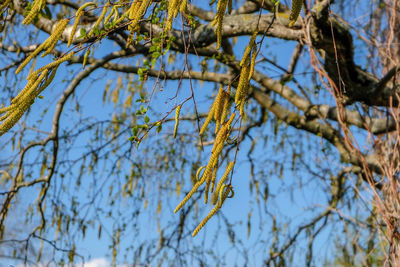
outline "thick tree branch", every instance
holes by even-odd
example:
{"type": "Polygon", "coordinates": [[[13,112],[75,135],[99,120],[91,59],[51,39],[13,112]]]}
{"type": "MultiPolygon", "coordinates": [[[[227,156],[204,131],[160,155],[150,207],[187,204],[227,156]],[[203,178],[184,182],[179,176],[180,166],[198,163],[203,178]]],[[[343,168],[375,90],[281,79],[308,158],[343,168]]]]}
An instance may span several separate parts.
{"type": "Polygon", "coordinates": [[[387,86],[388,78],[393,76],[397,72],[395,67],[381,82],[370,73],[360,68],[354,61],[353,40],[349,29],[342,22],[331,15],[329,9],[330,1],[321,1],[313,6],[312,15],[312,22],[309,28],[309,44],[317,48],[324,61],[325,68],[331,79],[334,81],[338,88],[342,87],[343,93],[349,98],[349,102],[362,102],[368,105],[375,106],[384,106],[397,105],[399,101],[396,96],[400,93],[400,86],[394,87],[387,86]]]}
{"type": "MultiPolygon", "coordinates": [[[[298,108],[304,111],[307,119],[317,117],[323,119],[328,119],[338,121],[338,114],[337,108],[327,105],[315,105],[309,102],[298,95],[291,89],[287,86],[264,75],[259,72],[255,72],[253,76],[254,80],[258,81],[263,87],[264,92],[273,91],[278,94],[298,108]]],[[[190,74],[186,71],[167,71],[150,69],[145,73],[149,76],[167,80],[192,79],[226,84],[230,84],[234,80],[235,76],[231,74],[208,72],[203,72],[191,71],[190,74]]],[[[345,109],[343,117],[344,122],[369,131],[373,134],[379,134],[395,130],[396,124],[393,118],[370,118],[366,116],[362,116],[359,112],[345,109]]],[[[139,67],[109,62],[105,64],[101,68],[126,73],[138,73],[139,67]]],[[[83,60],[82,57],[73,57],[69,63],[77,63],[81,64],[83,60]]],[[[89,58],[88,63],[95,63],[100,60],[89,58]]]]}
{"type": "MultiPolygon", "coordinates": [[[[275,101],[271,99],[268,95],[263,92],[258,90],[254,90],[254,99],[263,107],[271,111],[275,116],[277,118],[298,129],[304,130],[318,136],[322,137],[336,147],[341,157],[342,161],[358,166],[363,166],[358,156],[353,154],[347,147],[345,142],[338,131],[334,130],[332,127],[320,123],[316,120],[309,121],[306,117],[290,111],[286,109],[275,101]]],[[[365,155],[365,159],[370,169],[377,173],[382,173],[382,169],[380,167],[378,155],[371,155],[365,155]]]]}

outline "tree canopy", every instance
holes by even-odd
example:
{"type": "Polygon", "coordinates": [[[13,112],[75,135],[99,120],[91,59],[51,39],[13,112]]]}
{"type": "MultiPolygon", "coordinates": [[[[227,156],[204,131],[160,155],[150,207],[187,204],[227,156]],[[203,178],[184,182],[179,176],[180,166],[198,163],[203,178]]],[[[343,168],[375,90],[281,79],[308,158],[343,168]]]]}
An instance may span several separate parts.
{"type": "Polygon", "coordinates": [[[93,1],[45,0],[3,0],[0,4],[0,75],[1,82],[0,105],[0,257],[17,263],[28,264],[47,263],[57,265],[84,263],[94,257],[92,247],[98,247],[113,264],[141,265],[298,266],[398,266],[400,259],[400,208],[399,185],[400,125],[399,121],[400,87],[398,82],[400,66],[400,0],[341,1],[325,0],[212,0],[208,2],[180,0],[93,1]]]}

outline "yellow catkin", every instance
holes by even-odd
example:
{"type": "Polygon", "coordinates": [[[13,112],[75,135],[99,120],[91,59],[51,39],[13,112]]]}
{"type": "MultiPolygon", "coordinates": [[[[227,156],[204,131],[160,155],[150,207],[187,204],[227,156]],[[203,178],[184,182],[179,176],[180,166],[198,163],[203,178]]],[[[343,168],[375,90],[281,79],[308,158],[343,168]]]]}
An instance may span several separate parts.
{"type": "Polygon", "coordinates": [[[250,71],[250,68],[248,64],[249,63],[249,59],[246,60],[247,63],[242,67],[238,84],[237,89],[235,96],[235,103],[238,108],[240,106],[242,101],[244,101],[247,95],[249,83],[249,79],[248,79],[250,71]]]}
{"type": "Polygon", "coordinates": [[[219,91],[215,100],[215,104],[214,118],[218,124],[217,123],[216,131],[217,133],[219,126],[218,128],[219,124],[223,110],[224,100],[224,92],[222,84],[219,89],[219,91]]]}
{"type": "Polygon", "coordinates": [[[174,19],[175,10],[179,9],[178,2],[178,0],[172,0],[168,2],[167,19],[165,28],[165,32],[168,33],[172,28],[173,19],[174,19]]]}
{"type": "Polygon", "coordinates": [[[221,197],[219,203],[218,201],[218,205],[214,206],[214,207],[210,212],[200,223],[193,232],[192,235],[192,237],[196,236],[198,233],[204,226],[213,215],[221,208],[223,203],[227,197],[230,191],[230,187],[224,187],[226,186],[222,187],[220,191],[221,197]],[[225,190],[226,189],[228,190],[225,190]]]}
{"type": "Polygon", "coordinates": [[[12,105],[5,107],[0,108],[0,114],[4,113],[11,110],[15,108],[16,106],[17,105],[13,104],[12,105]]]}
{"type": "Polygon", "coordinates": [[[20,118],[21,118],[25,111],[26,110],[25,107],[21,107],[21,108],[14,110],[0,126],[0,136],[2,135],[11,129],[20,118]]]}
{"type": "Polygon", "coordinates": [[[218,200],[219,192],[225,181],[228,178],[229,174],[232,170],[234,166],[235,162],[233,161],[228,164],[227,168],[224,173],[217,185],[214,193],[211,200],[213,205],[215,205],[216,204],[218,200]]]}
{"type": "Polygon", "coordinates": [[[106,14],[107,10],[110,5],[108,2],[103,8],[103,9],[100,15],[94,24],[92,28],[89,32],[87,36],[90,37],[94,32],[94,31],[100,24],[103,20],[106,14]]]}
{"type": "Polygon", "coordinates": [[[228,132],[228,125],[226,124],[221,127],[221,128],[218,132],[215,139],[213,149],[212,147],[212,152],[217,148],[219,144],[223,143],[228,132]]]}
{"type": "Polygon", "coordinates": [[[78,9],[76,12],[76,15],[81,12],[83,12],[83,11],[86,7],[93,6],[97,7],[97,3],[93,2],[88,2],[84,4],[80,7],[78,9]]]}
{"type": "Polygon", "coordinates": [[[202,182],[208,181],[210,179],[212,172],[213,167],[217,159],[223,148],[223,142],[216,147],[216,148],[211,154],[210,158],[206,166],[202,176],[200,180],[202,182]]]}
{"type": "Polygon", "coordinates": [[[173,17],[176,18],[180,10],[180,6],[181,6],[180,4],[181,0],[178,0],[176,4],[176,6],[174,10],[173,17]]]}
{"type": "Polygon", "coordinates": [[[52,33],[48,39],[46,45],[47,49],[46,52],[41,56],[43,57],[50,53],[54,48],[58,41],[62,35],[69,22],[69,19],[63,19],[57,23],[52,33]]]}
{"type": "Polygon", "coordinates": [[[174,213],[177,213],[192,196],[204,182],[205,181],[198,181],[193,187],[190,192],[186,195],[184,199],[180,202],[176,208],[175,207],[174,213]]]}
{"type": "MultiPolygon", "coordinates": [[[[178,205],[175,209],[174,211],[175,213],[179,211],[183,206],[192,196],[198,189],[201,185],[209,179],[214,166],[224,146],[224,142],[225,142],[228,136],[228,134],[223,135],[223,137],[221,133],[221,142],[217,143],[215,141],[210,158],[201,177],[196,183],[191,190],[185,197],[178,205]]],[[[232,113],[230,118],[227,123],[223,125],[223,129],[225,126],[228,130],[227,133],[229,133],[230,126],[233,121],[235,117],[235,113],[232,113]]],[[[200,173],[201,169],[197,172],[196,176],[200,173]]]]}
{"type": "MultiPolygon", "coordinates": [[[[8,118],[10,114],[9,112],[0,117],[0,121],[5,121],[3,120],[7,119],[7,116],[8,118]]],[[[11,112],[14,112],[12,111],[16,109],[13,108],[11,112]]]]}
{"type": "Polygon", "coordinates": [[[240,102],[239,108],[240,116],[243,117],[245,113],[244,114],[244,109],[245,101],[244,100],[240,102]]]}
{"type": "Polygon", "coordinates": [[[0,126],[0,136],[2,135],[12,128],[22,116],[28,108],[34,101],[35,96],[35,92],[34,92],[39,85],[47,74],[48,71],[46,69],[36,80],[26,91],[23,98],[21,100],[17,107],[11,112],[5,116],[1,117],[4,121],[0,126]]]}
{"type": "Polygon", "coordinates": [[[25,95],[26,93],[29,89],[36,81],[38,79],[37,75],[33,76],[32,77],[32,78],[28,80],[28,82],[24,88],[18,93],[18,95],[11,100],[11,103],[14,104],[18,103],[25,95]]]}
{"type": "Polygon", "coordinates": [[[180,7],[180,11],[181,13],[185,13],[187,8],[187,0],[183,0],[181,3],[180,7]]]}
{"type": "Polygon", "coordinates": [[[30,24],[44,7],[46,2],[45,0],[36,0],[35,2],[34,0],[32,7],[31,5],[31,9],[28,14],[24,19],[22,22],[22,23],[26,25],[30,24]]]}
{"type": "Polygon", "coordinates": [[[228,85],[227,92],[223,93],[225,94],[224,101],[223,111],[221,116],[220,123],[222,124],[224,123],[226,118],[230,111],[230,101],[231,85],[228,85]]]}
{"type": "Polygon", "coordinates": [[[56,66],[52,71],[51,75],[47,78],[44,84],[40,86],[40,87],[36,93],[36,96],[35,97],[39,95],[42,91],[48,87],[53,80],[55,76],[56,72],[58,68],[58,66],[56,66]]]}
{"type": "Polygon", "coordinates": [[[220,120],[216,121],[215,134],[217,134],[220,128],[220,121],[218,121],[220,120]]]}
{"type": "Polygon", "coordinates": [[[135,19],[138,9],[139,10],[142,3],[141,1],[133,1],[128,11],[129,13],[128,18],[131,20],[135,19]]]}
{"type": "Polygon", "coordinates": [[[214,191],[214,187],[216,179],[216,177],[218,169],[218,159],[214,165],[214,167],[211,180],[211,188],[210,190],[212,194],[214,191]]]}
{"type": "Polygon", "coordinates": [[[230,189],[230,187],[224,184],[224,186],[223,184],[219,191],[219,200],[217,204],[217,205],[219,208],[223,206],[222,205],[228,194],[230,189]],[[224,190],[227,189],[229,190],[224,190]]]}
{"type": "Polygon", "coordinates": [[[295,23],[296,22],[299,15],[301,11],[302,7],[303,0],[292,0],[292,5],[291,12],[289,17],[290,23],[289,22],[289,27],[292,27],[295,23]]]}
{"type": "Polygon", "coordinates": [[[135,33],[139,31],[140,30],[139,26],[139,22],[142,18],[146,12],[147,8],[150,4],[152,0],[144,0],[136,4],[132,4],[130,9],[128,18],[131,20],[131,24],[129,26],[130,34],[129,34],[126,46],[127,47],[132,43],[135,33]]]}
{"type": "Polygon", "coordinates": [[[62,26],[64,27],[63,29],[59,27],[59,28],[54,30],[52,34],[47,38],[45,42],[44,42],[27,57],[20,65],[15,72],[17,74],[35,57],[44,49],[48,49],[56,39],[56,42],[61,35],[65,28],[68,23],[68,20],[63,20],[62,24],[59,23],[58,26],[62,26]],[[58,38],[57,36],[58,33],[58,38]]]}
{"type": "Polygon", "coordinates": [[[122,22],[125,18],[129,18],[129,10],[130,12],[129,8],[126,12],[121,15],[122,16],[118,18],[115,22],[116,26],[117,25],[122,22]]]}
{"type": "Polygon", "coordinates": [[[219,152],[215,159],[214,161],[213,159],[211,170],[212,168],[212,174],[208,176],[206,180],[205,197],[205,204],[209,203],[208,202],[208,195],[210,188],[210,184],[211,186],[211,192],[213,192],[214,183],[215,182],[215,178],[218,168],[218,164],[219,152]],[[214,182],[213,181],[214,179],[214,182]]]}
{"type": "Polygon", "coordinates": [[[228,0],[219,0],[217,6],[217,13],[215,18],[212,24],[214,25],[216,24],[217,25],[216,29],[217,39],[217,48],[218,50],[221,46],[222,40],[222,34],[223,20],[228,3],[228,0]]]}
{"type": "Polygon", "coordinates": [[[36,65],[37,58],[35,57],[33,60],[31,67],[30,67],[28,76],[31,75],[34,70],[34,69],[36,65]]]}
{"type": "Polygon", "coordinates": [[[1,11],[7,7],[8,7],[8,6],[11,2],[11,0],[7,0],[2,4],[0,6],[0,11],[1,11]]]}
{"type": "Polygon", "coordinates": [[[243,56],[241,60],[240,65],[242,67],[246,64],[246,60],[247,62],[250,56],[250,53],[254,45],[258,32],[259,31],[254,31],[250,39],[249,43],[246,48],[244,52],[243,56]]]}
{"type": "Polygon", "coordinates": [[[203,173],[202,178],[201,176],[200,182],[204,183],[206,180],[205,200],[206,204],[208,200],[208,196],[209,186],[211,182],[213,169],[217,164],[218,158],[221,153],[224,146],[223,142],[219,144],[218,145],[214,144],[214,147],[216,147],[212,153],[203,173]]]}
{"type": "Polygon", "coordinates": [[[69,60],[70,59],[74,56],[74,51],[72,51],[72,52],[67,55],[66,55],[51,63],[42,67],[35,71],[30,75],[29,74],[28,78],[29,80],[31,76],[37,75],[46,69],[49,69],[57,66],[64,62],[69,60]]]}
{"type": "Polygon", "coordinates": [[[212,179],[207,179],[206,182],[204,197],[204,203],[207,204],[208,202],[208,194],[210,186],[211,180],[212,179]]]}
{"type": "Polygon", "coordinates": [[[224,124],[219,131],[215,139],[214,145],[212,149],[212,153],[217,148],[219,144],[224,144],[229,135],[230,127],[231,127],[230,125],[232,122],[235,116],[235,113],[232,113],[230,118],[227,123],[224,124]]]}
{"type": "Polygon", "coordinates": [[[87,60],[91,51],[91,48],[89,47],[86,52],[84,56],[83,63],[82,62],[82,67],[84,70],[87,62],[87,60]]]}
{"type": "Polygon", "coordinates": [[[79,26],[80,17],[82,16],[83,12],[79,12],[79,14],[77,11],[75,21],[72,28],[68,41],[67,47],[68,47],[72,44],[76,31],[78,24],[79,26]]]}
{"type": "Polygon", "coordinates": [[[206,167],[204,166],[200,166],[202,167],[199,167],[197,171],[195,176],[196,178],[196,182],[200,180],[200,175],[201,171],[206,167]]]}
{"type": "Polygon", "coordinates": [[[236,114],[234,113],[232,113],[229,119],[226,123],[226,124],[230,126],[232,123],[234,119],[236,114]]]}
{"type": "Polygon", "coordinates": [[[106,25],[108,23],[112,16],[115,12],[116,9],[114,5],[110,12],[104,20],[104,25],[106,25]]]}
{"type": "Polygon", "coordinates": [[[36,56],[44,49],[47,43],[46,42],[46,41],[42,44],[29,55],[19,66],[15,72],[17,75],[32,59],[36,56]]]}
{"type": "Polygon", "coordinates": [[[200,131],[200,135],[202,135],[205,131],[206,130],[208,125],[211,121],[213,117],[215,109],[215,105],[213,104],[211,108],[203,125],[200,131]]]}
{"type": "Polygon", "coordinates": [[[252,55],[250,63],[250,68],[248,78],[249,82],[250,81],[254,72],[255,67],[255,63],[257,54],[257,47],[254,43],[253,48],[252,55]]]}
{"type": "Polygon", "coordinates": [[[179,117],[181,109],[181,105],[180,105],[176,108],[175,117],[175,124],[174,128],[173,137],[176,138],[179,122],[179,117]]]}
{"type": "Polygon", "coordinates": [[[26,89],[26,93],[25,94],[21,99],[22,102],[29,102],[35,98],[35,91],[39,86],[40,84],[44,79],[47,76],[48,70],[47,68],[46,70],[44,70],[32,85],[32,86],[26,89]]]}
{"type": "Polygon", "coordinates": [[[134,21],[133,23],[135,27],[136,25],[139,21],[144,15],[145,14],[148,7],[151,3],[151,0],[143,0],[141,5],[137,12],[136,17],[135,19],[134,17],[134,21]]]}
{"type": "Polygon", "coordinates": [[[114,6],[115,9],[114,14],[113,22],[115,25],[118,20],[119,18],[119,12],[118,7],[120,6],[114,6]]]}
{"type": "Polygon", "coordinates": [[[219,89],[217,97],[215,99],[215,110],[214,114],[215,124],[215,134],[217,134],[221,123],[220,122],[223,110],[224,110],[224,102],[225,93],[223,89],[222,84],[219,89]]]}
{"type": "Polygon", "coordinates": [[[192,235],[192,237],[195,237],[198,233],[204,226],[213,215],[218,211],[219,207],[218,205],[217,205],[213,207],[213,208],[209,213],[200,223],[193,232],[192,235]]]}

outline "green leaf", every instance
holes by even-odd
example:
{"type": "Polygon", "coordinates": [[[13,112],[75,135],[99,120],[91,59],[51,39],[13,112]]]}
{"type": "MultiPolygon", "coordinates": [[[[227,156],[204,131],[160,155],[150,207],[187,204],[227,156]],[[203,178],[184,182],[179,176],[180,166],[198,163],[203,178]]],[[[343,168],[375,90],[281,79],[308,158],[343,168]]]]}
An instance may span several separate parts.
{"type": "Polygon", "coordinates": [[[87,34],[86,29],[85,28],[81,28],[80,30],[80,34],[79,38],[84,38],[82,39],[86,38],[87,34]]]}
{"type": "Polygon", "coordinates": [[[138,132],[138,126],[134,126],[132,129],[132,133],[133,137],[136,137],[138,132]]]}
{"type": "Polygon", "coordinates": [[[160,52],[153,52],[152,57],[152,58],[156,58],[160,57],[161,53],[160,55],[160,52]]]}
{"type": "Polygon", "coordinates": [[[50,9],[46,6],[45,6],[43,14],[44,17],[48,19],[52,19],[52,15],[50,9]]]}
{"type": "Polygon", "coordinates": [[[162,129],[162,124],[159,124],[156,129],[156,132],[159,133],[162,129]]]}

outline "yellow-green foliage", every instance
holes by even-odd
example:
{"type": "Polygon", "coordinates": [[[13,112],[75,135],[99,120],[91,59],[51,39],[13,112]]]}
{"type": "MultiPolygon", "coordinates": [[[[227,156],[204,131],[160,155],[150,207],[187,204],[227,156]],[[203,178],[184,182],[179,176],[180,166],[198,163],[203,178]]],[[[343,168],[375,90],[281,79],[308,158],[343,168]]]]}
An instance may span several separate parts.
{"type": "Polygon", "coordinates": [[[292,5],[291,12],[289,17],[290,23],[289,22],[289,27],[292,27],[297,20],[298,17],[301,11],[302,7],[303,0],[292,0],[292,5]]]}

